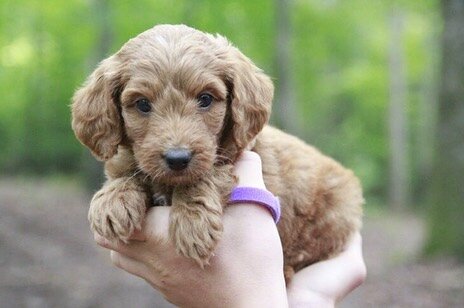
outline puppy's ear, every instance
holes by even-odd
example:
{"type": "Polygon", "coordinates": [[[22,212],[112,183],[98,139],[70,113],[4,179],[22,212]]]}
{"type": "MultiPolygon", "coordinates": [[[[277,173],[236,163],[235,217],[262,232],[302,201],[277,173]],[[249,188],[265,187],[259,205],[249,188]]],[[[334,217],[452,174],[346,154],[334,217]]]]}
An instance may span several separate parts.
{"type": "Polygon", "coordinates": [[[76,91],[73,98],[72,107],[72,127],[77,137],[83,144],[87,146],[96,157],[101,160],[107,160],[116,154],[118,146],[121,142],[123,134],[122,120],[119,110],[119,95],[122,88],[122,79],[121,64],[113,56],[102,61],[95,71],[90,75],[82,87],[76,91]]]}
{"type": "Polygon", "coordinates": [[[271,79],[265,74],[237,49],[233,46],[229,46],[228,57],[226,72],[226,82],[229,88],[229,96],[230,102],[228,118],[222,137],[224,144],[220,145],[226,150],[226,155],[234,160],[247,146],[263,128],[268,121],[270,116],[274,89],[271,79]]]}

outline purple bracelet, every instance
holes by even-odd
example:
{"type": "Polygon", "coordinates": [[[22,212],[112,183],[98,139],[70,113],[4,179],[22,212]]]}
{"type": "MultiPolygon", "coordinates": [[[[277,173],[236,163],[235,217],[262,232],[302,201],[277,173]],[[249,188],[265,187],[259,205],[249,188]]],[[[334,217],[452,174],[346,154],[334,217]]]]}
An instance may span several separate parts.
{"type": "Polygon", "coordinates": [[[251,203],[261,205],[267,208],[270,212],[276,224],[279,221],[281,212],[279,199],[270,192],[264,189],[257,188],[251,187],[236,187],[232,190],[229,201],[229,204],[244,203],[251,203]]]}

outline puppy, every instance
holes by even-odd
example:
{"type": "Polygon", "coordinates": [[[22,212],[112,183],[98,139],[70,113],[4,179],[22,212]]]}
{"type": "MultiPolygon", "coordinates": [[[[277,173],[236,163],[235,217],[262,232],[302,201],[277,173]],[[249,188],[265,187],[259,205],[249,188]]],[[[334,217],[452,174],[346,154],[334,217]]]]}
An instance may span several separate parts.
{"type": "Polygon", "coordinates": [[[288,282],[295,271],[340,252],[353,233],[360,229],[363,199],[360,183],[352,172],[295,137],[267,125],[270,115],[273,96],[273,85],[270,79],[246,57],[222,36],[207,34],[183,25],[158,25],[130,40],[115,54],[104,60],[75,94],[72,105],[72,127],[77,137],[99,159],[105,161],[106,182],[92,199],[88,216],[92,229],[108,239],[127,241],[135,230],[140,228],[147,208],[158,204],[171,206],[169,235],[179,253],[195,260],[203,267],[207,264],[222,233],[222,214],[236,181],[232,171],[233,164],[244,149],[250,149],[259,154],[262,160],[264,181],[268,190],[280,198],[282,212],[278,227],[284,251],[285,275],[288,282]]]}

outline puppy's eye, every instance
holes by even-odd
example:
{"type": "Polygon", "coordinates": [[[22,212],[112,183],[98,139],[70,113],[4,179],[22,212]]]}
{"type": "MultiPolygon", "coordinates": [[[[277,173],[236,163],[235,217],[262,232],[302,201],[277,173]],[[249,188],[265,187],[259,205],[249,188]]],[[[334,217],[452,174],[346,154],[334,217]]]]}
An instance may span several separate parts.
{"type": "Polygon", "coordinates": [[[140,112],[144,113],[148,113],[150,112],[152,108],[150,103],[148,99],[144,98],[143,98],[136,100],[136,107],[140,112]]]}
{"type": "Polygon", "coordinates": [[[207,109],[212,103],[214,99],[212,95],[208,93],[203,93],[198,96],[198,101],[199,107],[203,109],[207,109]]]}

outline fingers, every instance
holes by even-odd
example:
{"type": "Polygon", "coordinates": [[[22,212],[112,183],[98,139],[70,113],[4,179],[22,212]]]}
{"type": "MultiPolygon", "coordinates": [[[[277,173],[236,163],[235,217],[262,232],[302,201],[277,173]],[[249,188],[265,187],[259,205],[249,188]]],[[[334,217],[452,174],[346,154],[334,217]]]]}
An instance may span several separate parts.
{"type": "Polygon", "coordinates": [[[363,282],[366,276],[366,269],[362,255],[362,242],[360,234],[357,232],[351,240],[344,252],[331,259],[319,262],[307,267],[296,273],[289,287],[300,289],[305,289],[311,292],[323,295],[328,298],[331,298],[337,301],[341,299],[363,282]]]}
{"type": "Polygon", "coordinates": [[[111,251],[111,254],[110,254],[113,265],[119,268],[124,270],[129,273],[135,275],[144,279],[146,279],[149,272],[149,270],[144,263],[140,262],[136,260],[119,253],[115,251],[111,251]]]}
{"type": "Polygon", "coordinates": [[[345,277],[347,277],[346,282],[346,294],[363,283],[367,275],[367,271],[362,252],[362,238],[360,233],[356,232],[348,243],[346,249],[340,255],[335,257],[335,262],[339,262],[341,265],[345,264],[349,264],[349,267],[346,268],[346,272],[345,277]]]}
{"type": "Polygon", "coordinates": [[[358,232],[353,235],[353,237],[348,244],[346,250],[342,254],[342,259],[344,255],[351,260],[350,271],[349,276],[351,276],[349,283],[345,291],[346,295],[348,293],[360,285],[365,281],[367,274],[367,269],[363,258],[362,251],[362,239],[361,234],[358,232]]]}
{"type": "Polygon", "coordinates": [[[127,244],[121,241],[111,241],[96,233],[94,233],[94,239],[97,244],[102,247],[125,255],[131,258],[133,258],[139,260],[141,259],[140,249],[138,249],[137,244],[139,243],[131,241],[127,244]]]}
{"type": "Polygon", "coordinates": [[[346,245],[346,246],[344,250],[341,254],[355,254],[363,256],[362,255],[362,238],[359,232],[357,232],[353,234],[353,235],[346,245]]]}
{"type": "Polygon", "coordinates": [[[141,230],[135,232],[131,237],[128,243],[125,243],[121,241],[111,241],[96,233],[94,233],[94,241],[100,246],[117,252],[130,258],[143,262],[151,255],[153,255],[166,249],[166,244],[168,237],[168,228],[170,208],[168,207],[155,207],[148,210],[141,230]]]}

